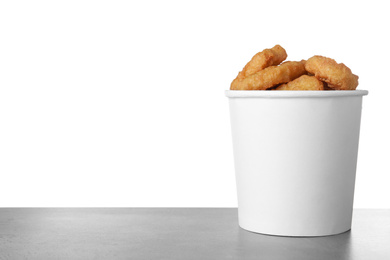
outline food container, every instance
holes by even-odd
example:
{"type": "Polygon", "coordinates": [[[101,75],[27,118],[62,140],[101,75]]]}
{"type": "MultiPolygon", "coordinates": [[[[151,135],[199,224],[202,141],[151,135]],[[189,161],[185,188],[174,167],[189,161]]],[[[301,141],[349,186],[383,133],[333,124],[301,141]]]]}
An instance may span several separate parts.
{"type": "Polygon", "coordinates": [[[239,224],[243,229],[264,234],[287,236],[322,236],[338,234],[350,230],[352,218],[354,192],[362,103],[362,97],[369,92],[364,90],[344,91],[241,91],[227,90],[226,95],[229,99],[235,166],[238,201],[239,224]]]}

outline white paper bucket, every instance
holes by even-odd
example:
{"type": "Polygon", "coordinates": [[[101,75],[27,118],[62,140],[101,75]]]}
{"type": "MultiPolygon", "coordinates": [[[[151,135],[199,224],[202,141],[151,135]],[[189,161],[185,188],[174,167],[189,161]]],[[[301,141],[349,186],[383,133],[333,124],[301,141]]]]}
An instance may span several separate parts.
{"type": "Polygon", "coordinates": [[[229,98],[238,200],[239,225],[244,229],[260,233],[284,236],[322,236],[338,234],[350,230],[351,226],[356,169],[362,102],[362,96],[369,94],[366,90],[344,91],[233,91],[228,90],[225,95],[229,98]]]}

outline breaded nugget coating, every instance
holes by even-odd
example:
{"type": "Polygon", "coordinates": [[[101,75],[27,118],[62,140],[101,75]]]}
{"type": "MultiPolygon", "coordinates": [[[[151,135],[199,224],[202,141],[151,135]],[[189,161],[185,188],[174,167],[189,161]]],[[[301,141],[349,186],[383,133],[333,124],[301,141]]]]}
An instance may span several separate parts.
{"type": "Polygon", "coordinates": [[[338,90],[355,90],[358,85],[358,76],[353,74],[349,68],[342,63],[339,64],[333,59],[321,56],[314,56],[306,61],[305,67],[308,72],[313,74],[318,79],[327,83],[329,87],[338,90]]]}
{"type": "Polygon", "coordinates": [[[243,79],[236,84],[231,86],[231,90],[265,90],[272,87],[282,83],[286,83],[295,79],[306,73],[305,66],[304,67],[305,61],[290,61],[282,64],[278,66],[271,66],[264,69],[243,79]]]}
{"type": "Polygon", "coordinates": [[[246,77],[264,69],[266,67],[278,65],[287,58],[287,54],[284,48],[279,45],[275,45],[272,49],[266,49],[260,52],[253,56],[251,60],[247,63],[243,69],[233,81],[230,87],[237,85],[239,81],[243,80],[246,77]]]}
{"type": "Polygon", "coordinates": [[[324,86],[323,82],[322,82],[313,76],[303,75],[298,78],[285,84],[279,86],[274,90],[314,90],[312,91],[320,90],[324,90],[324,86]]]}
{"type": "Polygon", "coordinates": [[[275,45],[274,47],[270,49],[266,49],[261,52],[260,52],[253,56],[253,58],[246,65],[243,69],[239,74],[239,78],[244,78],[257,72],[267,67],[272,66],[278,65],[287,58],[287,54],[284,48],[283,48],[279,45],[275,45]]]}

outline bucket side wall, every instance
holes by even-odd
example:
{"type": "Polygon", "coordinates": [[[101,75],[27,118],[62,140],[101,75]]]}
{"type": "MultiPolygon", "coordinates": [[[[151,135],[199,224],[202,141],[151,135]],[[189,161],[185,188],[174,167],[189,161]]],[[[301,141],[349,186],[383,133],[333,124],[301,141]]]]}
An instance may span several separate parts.
{"type": "Polygon", "coordinates": [[[308,236],[335,234],[351,229],[351,222],[359,135],[362,96],[347,96],[343,97],[311,98],[229,98],[232,128],[240,224],[243,228],[256,232],[279,235],[308,236]]]}

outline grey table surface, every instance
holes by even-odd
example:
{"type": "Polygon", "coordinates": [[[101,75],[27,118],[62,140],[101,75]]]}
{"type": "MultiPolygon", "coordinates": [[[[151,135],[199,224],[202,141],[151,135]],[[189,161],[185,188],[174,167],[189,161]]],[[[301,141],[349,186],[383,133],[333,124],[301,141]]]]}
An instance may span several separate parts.
{"type": "Polygon", "coordinates": [[[335,236],[308,238],[277,237],[252,233],[238,227],[237,209],[231,208],[0,208],[0,259],[301,259],[373,259],[377,260],[390,259],[390,210],[368,210],[354,209],[352,231],[335,236]]]}

